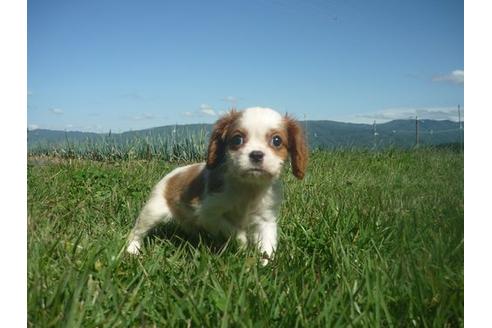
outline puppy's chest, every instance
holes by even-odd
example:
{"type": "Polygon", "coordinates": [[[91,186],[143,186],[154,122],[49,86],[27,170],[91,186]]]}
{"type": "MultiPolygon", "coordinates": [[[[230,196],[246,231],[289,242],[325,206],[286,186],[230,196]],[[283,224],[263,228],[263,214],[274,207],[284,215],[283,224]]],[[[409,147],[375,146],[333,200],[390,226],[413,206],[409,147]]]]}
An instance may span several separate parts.
{"type": "Polygon", "coordinates": [[[257,219],[265,210],[265,205],[262,199],[257,197],[256,198],[238,197],[223,197],[222,201],[215,201],[215,213],[221,218],[237,226],[244,227],[254,223],[257,219]]]}
{"type": "Polygon", "coordinates": [[[227,221],[237,226],[245,227],[251,224],[254,220],[256,216],[255,214],[257,211],[250,206],[246,206],[240,204],[226,211],[222,214],[222,218],[227,221]]]}

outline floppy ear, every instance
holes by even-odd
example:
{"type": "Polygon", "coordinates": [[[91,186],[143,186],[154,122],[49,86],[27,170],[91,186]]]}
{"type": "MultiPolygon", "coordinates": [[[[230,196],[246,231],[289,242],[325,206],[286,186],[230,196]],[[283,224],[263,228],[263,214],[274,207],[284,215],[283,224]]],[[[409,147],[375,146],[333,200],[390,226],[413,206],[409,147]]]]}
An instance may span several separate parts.
{"type": "Polygon", "coordinates": [[[215,124],[212,131],[208,147],[208,152],[206,162],[206,166],[208,169],[212,169],[216,167],[225,160],[226,136],[228,129],[231,125],[237,118],[240,113],[233,109],[226,114],[221,117],[215,124]]]}
{"type": "Polygon", "coordinates": [[[293,175],[299,179],[303,179],[307,165],[308,159],[308,150],[305,139],[303,131],[300,125],[297,121],[290,117],[285,116],[288,136],[288,150],[290,154],[291,160],[292,171],[293,175]]]}

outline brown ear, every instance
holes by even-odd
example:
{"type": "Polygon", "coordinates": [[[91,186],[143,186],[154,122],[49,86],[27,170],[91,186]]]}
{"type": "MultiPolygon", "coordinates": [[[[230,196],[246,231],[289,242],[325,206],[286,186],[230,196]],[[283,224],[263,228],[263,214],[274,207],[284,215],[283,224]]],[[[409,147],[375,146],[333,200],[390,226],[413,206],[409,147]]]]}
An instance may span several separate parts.
{"type": "Polygon", "coordinates": [[[240,113],[233,109],[226,114],[221,117],[215,124],[212,131],[208,147],[208,152],[206,162],[206,166],[208,169],[212,169],[216,167],[225,160],[226,140],[226,135],[228,130],[231,125],[238,117],[240,113]]]}
{"type": "Polygon", "coordinates": [[[308,157],[308,150],[306,142],[302,128],[298,122],[292,118],[288,116],[285,117],[288,135],[288,148],[291,158],[291,163],[293,175],[299,179],[303,179],[307,167],[308,157]]]}

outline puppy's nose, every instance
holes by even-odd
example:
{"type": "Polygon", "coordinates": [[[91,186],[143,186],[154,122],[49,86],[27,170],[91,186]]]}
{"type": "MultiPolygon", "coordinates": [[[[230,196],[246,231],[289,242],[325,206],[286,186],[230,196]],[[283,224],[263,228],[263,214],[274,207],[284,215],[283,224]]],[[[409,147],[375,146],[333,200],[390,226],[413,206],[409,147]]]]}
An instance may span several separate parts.
{"type": "Polygon", "coordinates": [[[265,154],[261,151],[253,151],[249,153],[250,160],[254,163],[258,163],[262,162],[264,155],[265,154]]]}

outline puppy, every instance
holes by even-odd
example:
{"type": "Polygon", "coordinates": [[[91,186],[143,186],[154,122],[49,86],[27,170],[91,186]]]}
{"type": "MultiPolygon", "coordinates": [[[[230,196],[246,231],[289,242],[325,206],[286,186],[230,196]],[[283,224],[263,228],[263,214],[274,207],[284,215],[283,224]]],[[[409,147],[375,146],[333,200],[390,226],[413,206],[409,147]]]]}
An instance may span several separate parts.
{"type": "Polygon", "coordinates": [[[127,252],[131,254],[139,254],[144,236],[157,224],[175,221],[184,231],[191,232],[205,230],[213,236],[237,239],[242,244],[255,244],[264,256],[264,265],[273,255],[277,246],[277,213],[281,199],[281,188],[279,178],[282,166],[289,156],[293,175],[301,180],[304,176],[307,164],[308,152],[302,129],[299,123],[288,116],[283,116],[269,108],[254,107],[241,111],[233,110],[221,117],[216,123],[211,134],[206,162],[189,165],[175,169],[163,178],[154,188],[149,199],[141,211],[129,236],[127,252]]]}

